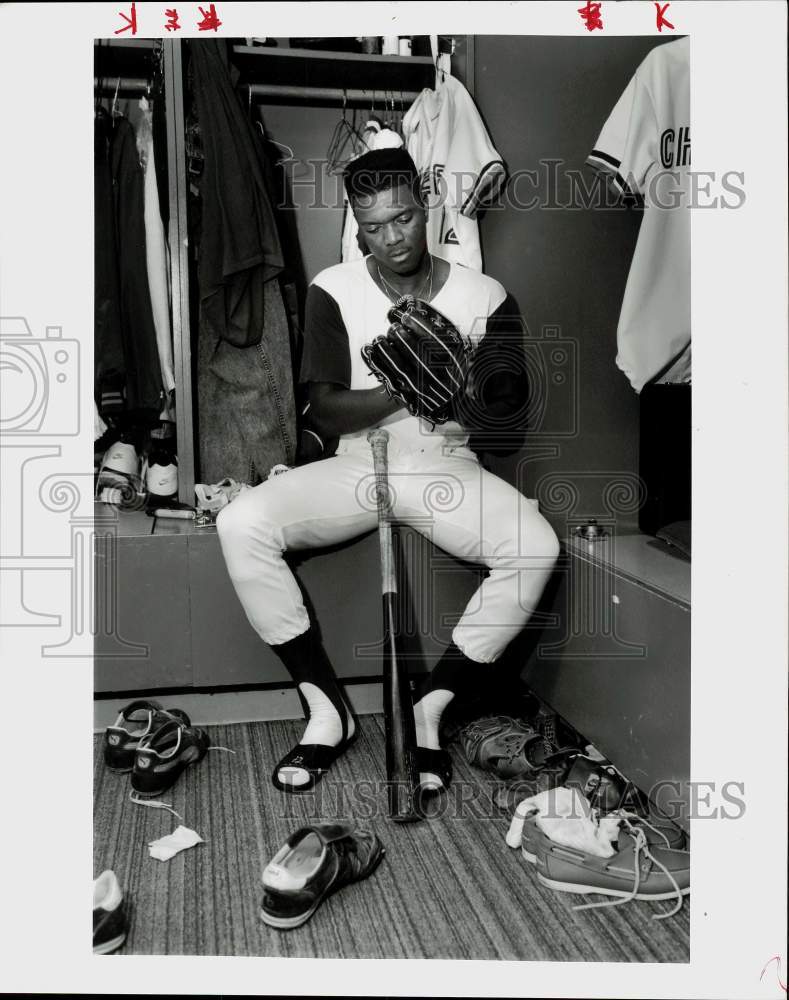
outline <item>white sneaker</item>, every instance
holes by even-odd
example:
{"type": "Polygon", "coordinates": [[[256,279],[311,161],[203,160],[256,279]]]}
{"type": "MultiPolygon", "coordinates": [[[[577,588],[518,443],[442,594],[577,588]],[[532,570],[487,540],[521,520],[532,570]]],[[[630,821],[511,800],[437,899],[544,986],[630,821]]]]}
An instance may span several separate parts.
{"type": "Polygon", "coordinates": [[[120,439],[106,451],[101,462],[97,486],[97,491],[106,486],[123,486],[131,483],[136,489],[140,484],[140,460],[133,445],[120,439]]]}
{"type": "Polygon", "coordinates": [[[145,463],[144,482],[147,493],[151,496],[167,498],[176,496],[178,491],[178,481],[177,460],[175,456],[166,452],[152,452],[145,463]]]}
{"type": "Polygon", "coordinates": [[[127,922],[123,904],[123,895],[115,873],[111,870],[106,870],[93,882],[93,954],[107,954],[119,948],[125,941],[127,934],[127,922]]]}

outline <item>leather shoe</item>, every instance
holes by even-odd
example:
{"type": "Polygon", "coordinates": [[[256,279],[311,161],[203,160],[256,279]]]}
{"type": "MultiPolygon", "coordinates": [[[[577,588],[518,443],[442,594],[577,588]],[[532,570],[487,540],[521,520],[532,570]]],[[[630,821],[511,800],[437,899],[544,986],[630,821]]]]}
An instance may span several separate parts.
{"type": "Polygon", "coordinates": [[[324,900],[345,885],[368,877],[375,869],[385,854],[385,850],[376,834],[355,828],[350,824],[319,823],[300,828],[292,834],[264,870],[262,878],[264,890],[259,916],[267,925],[283,930],[295,928],[307,922],[324,900]]]}

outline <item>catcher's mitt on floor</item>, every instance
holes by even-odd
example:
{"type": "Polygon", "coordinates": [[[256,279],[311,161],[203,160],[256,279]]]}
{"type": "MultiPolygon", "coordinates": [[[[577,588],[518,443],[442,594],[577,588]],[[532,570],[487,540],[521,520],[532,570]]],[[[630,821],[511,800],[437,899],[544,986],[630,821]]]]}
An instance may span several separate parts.
{"type": "Polygon", "coordinates": [[[428,303],[410,296],[402,296],[388,312],[389,330],[361,349],[362,357],[371,371],[381,382],[390,396],[404,404],[412,415],[425,418],[435,424],[443,423],[451,418],[453,400],[465,390],[469,364],[473,350],[469,341],[463,337],[451,322],[428,303]]]}

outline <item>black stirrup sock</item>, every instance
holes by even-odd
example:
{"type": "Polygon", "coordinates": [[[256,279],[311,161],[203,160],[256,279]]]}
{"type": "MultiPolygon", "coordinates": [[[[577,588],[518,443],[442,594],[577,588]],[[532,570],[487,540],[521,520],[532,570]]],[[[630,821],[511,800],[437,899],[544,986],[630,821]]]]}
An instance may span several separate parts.
{"type": "Polygon", "coordinates": [[[271,645],[272,651],[276,653],[288,671],[295,684],[306,718],[310,718],[309,706],[298,684],[309,683],[320,689],[321,693],[330,701],[340,718],[342,726],[342,739],[347,739],[349,727],[349,711],[339,685],[338,680],[323,646],[319,640],[315,628],[311,625],[306,632],[284,643],[271,645]]]}
{"type": "Polygon", "coordinates": [[[464,694],[474,686],[480,684],[480,672],[486,665],[470,659],[451,641],[433,669],[422,681],[417,687],[416,698],[420,699],[432,691],[443,690],[458,694],[464,694]]]}

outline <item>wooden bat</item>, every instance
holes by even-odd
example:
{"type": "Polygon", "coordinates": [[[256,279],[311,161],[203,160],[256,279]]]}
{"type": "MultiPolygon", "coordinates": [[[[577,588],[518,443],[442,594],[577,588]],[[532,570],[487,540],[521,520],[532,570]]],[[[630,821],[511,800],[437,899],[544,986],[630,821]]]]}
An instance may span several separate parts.
{"type": "Polygon", "coordinates": [[[383,659],[383,695],[386,753],[388,808],[390,818],[397,822],[412,822],[423,818],[419,809],[419,772],[416,756],[416,739],[412,704],[407,673],[402,656],[398,610],[396,569],[388,483],[387,448],[389,433],[381,428],[369,431],[367,439],[372,449],[375,473],[382,579],[384,648],[383,659]]]}

